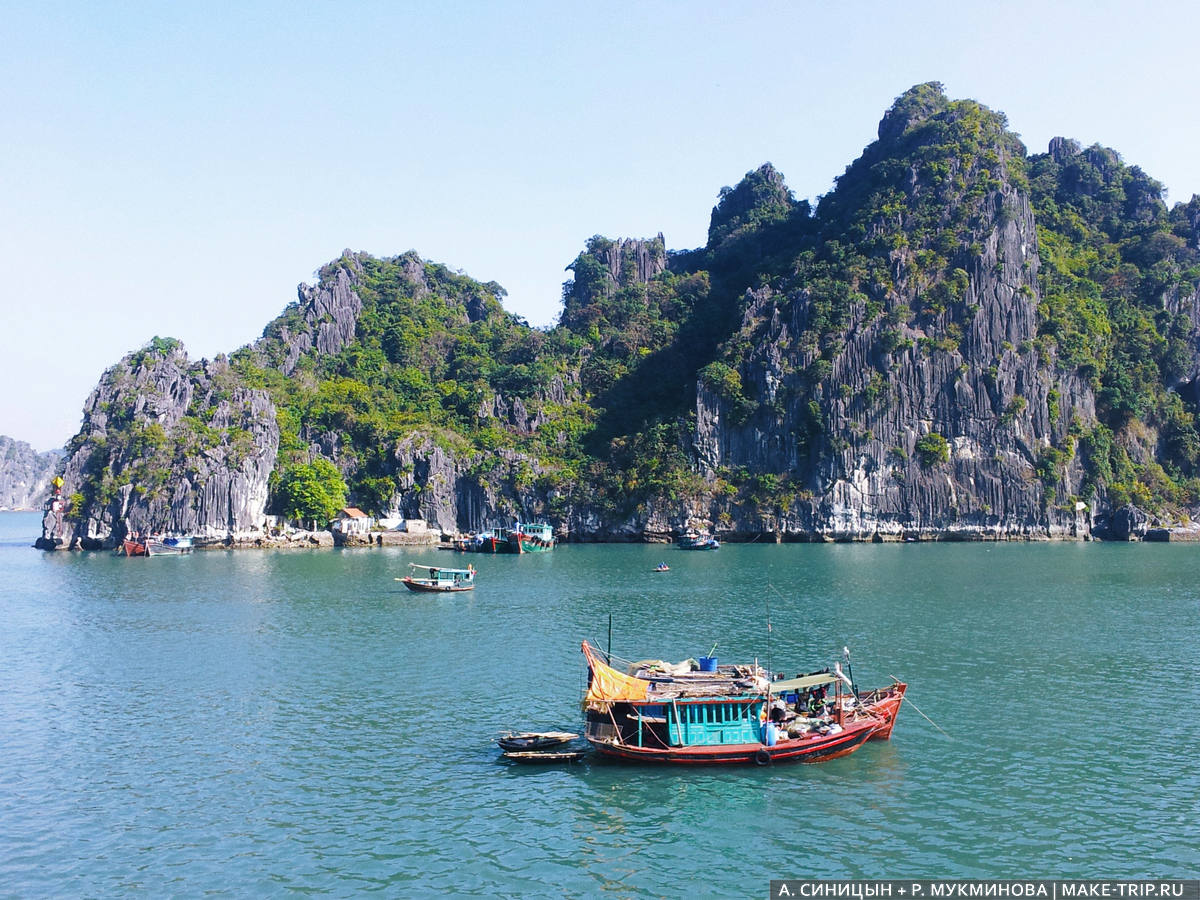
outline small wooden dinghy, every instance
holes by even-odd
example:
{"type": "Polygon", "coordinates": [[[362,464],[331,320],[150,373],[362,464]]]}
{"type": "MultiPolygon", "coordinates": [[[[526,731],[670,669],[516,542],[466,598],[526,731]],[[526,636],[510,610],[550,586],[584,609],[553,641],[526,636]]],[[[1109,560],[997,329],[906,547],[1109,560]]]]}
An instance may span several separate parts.
{"type": "Polygon", "coordinates": [[[503,757],[519,762],[528,763],[574,762],[581,759],[589,752],[586,748],[576,750],[566,750],[556,751],[552,750],[532,751],[505,751],[503,757]]]}
{"type": "Polygon", "coordinates": [[[504,751],[519,752],[542,752],[549,749],[561,746],[579,737],[578,733],[560,732],[524,732],[520,733],[509,733],[497,739],[499,745],[504,751]]]}

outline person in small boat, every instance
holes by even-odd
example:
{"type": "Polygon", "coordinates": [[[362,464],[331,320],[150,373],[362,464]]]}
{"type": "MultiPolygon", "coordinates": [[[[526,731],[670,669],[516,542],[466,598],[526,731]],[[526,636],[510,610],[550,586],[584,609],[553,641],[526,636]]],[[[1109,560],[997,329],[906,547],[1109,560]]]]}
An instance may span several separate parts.
{"type": "Polygon", "coordinates": [[[826,688],[822,685],[817,685],[811,689],[810,693],[809,712],[810,716],[818,716],[824,714],[825,708],[826,688]]]}

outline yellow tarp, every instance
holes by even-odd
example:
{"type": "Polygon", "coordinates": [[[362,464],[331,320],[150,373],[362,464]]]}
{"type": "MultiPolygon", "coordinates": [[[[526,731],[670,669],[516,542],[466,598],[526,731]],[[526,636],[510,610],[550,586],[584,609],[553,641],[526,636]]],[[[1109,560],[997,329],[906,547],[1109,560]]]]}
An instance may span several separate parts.
{"type": "Polygon", "coordinates": [[[581,647],[588,660],[591,671],[591,680],[584,703],[646,700],[649,682],[623,673],[605,664],[595,656],[586,640],[581,647]]]}

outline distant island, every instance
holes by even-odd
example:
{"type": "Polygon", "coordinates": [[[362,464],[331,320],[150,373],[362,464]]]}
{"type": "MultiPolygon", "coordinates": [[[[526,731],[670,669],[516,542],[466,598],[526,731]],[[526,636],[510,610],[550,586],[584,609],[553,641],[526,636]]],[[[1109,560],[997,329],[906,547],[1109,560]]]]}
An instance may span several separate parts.
{"type": "Polygon", "coordinates": [[[41,509],[56,471],[63,463],[62,451],[37,452],[30,444],[0,434],[0,510],[26,510],[41,509]]]}
{"type": "Polygon", "coordinates": [[[1200,393],[1200,196],[1167,209],[1161,184],[1111,150],[1055,137],[1045,153],[1029,154],[1002,114],[927,82],[907,90],[882,117],[876,138],[814,206],[795,197],[769,162],[719,192],[703,248],[670,251],[662,234],[646,239],[591,238],[570,265],[557,324],[536,329],[503,308],[504,289],[408,253],[382,259],[349,251],[327,264],[253,344],[210,360],[191,361],[179,340],[156,337],[103,373],[67,451],[60,546],[111,546],[129,531],[170,531],[252,542],[281,520],[320,522],[348,503],[378,517],[420,520],[448,534],[515,520],[549,520],[561,537],[582,541],[665,540],[694,527],[734,540],[1077,539],[1132,536],[1189,522],[1200,496],[1200,393]]]}

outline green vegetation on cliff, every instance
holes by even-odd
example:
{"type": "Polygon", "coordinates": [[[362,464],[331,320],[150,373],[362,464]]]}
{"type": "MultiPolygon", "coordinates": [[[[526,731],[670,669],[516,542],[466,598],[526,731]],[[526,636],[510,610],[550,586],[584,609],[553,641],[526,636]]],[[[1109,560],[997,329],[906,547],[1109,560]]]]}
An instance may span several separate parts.
{"type": "Polygon", "coordinates": [[[1161,199],[1163,187],[1136,167],[1126,167],[1114,151],[1097,146],[1082,150],[1074,142],[1057,140],[1049,153],[1030,158],[1030,192],[1038,224],[1041,339],[1044,349],[1054,348],[1060,368],[1079,371],[1096,391],[1100,423],[1089,439],[1086,461],[1092,482],[1107,488],[1115,505],[1131,501],[1150,509],[1194,504],[1200,495],[1200,438],[1196,430],[1195,391],[1178,391],[1185,379],[1194,378],[1196,323],[1181,305],[1200,283],[1200,257],[1185,206],[1169,212],[1161,199]]]}
{"type": "MultiPolygon", "coordinates": [[[[216,444],[237,459],[237,428],[212,411],[242,388],[264,388],[275,404],[280,434],[273,493],[275,510],[312,517],[326,512],[317,494],[342,502],[324,459],[335,461],[350,502],[381,513],[414,484],[399,450],[414,434],[444,450],[482,479],[508,479],[505,488],[536,498],[543,515],[584,508],[599,516],[628,520],[660,501],[705,501],[716,511],[741,503],[769,518],[821,493],[849,467],[890,468],[889,490],[903,491],[906,478],[945,478],[960,438],[996,465],[995,476],[1033,481],[1046,508],[1099,494],[1113,507],[1131,501],[1154,511],[1187,507],[1200,499],[1200,435],[1196,424],[1200,198],[1168,211],[1159,184],[1109,150],[1056,139],[1048,153],[1029,156],[1003,116],[972,100],[950,101],[936,82],[905,91],[881,120],[877,137],[815,208],[793,196],[769,162],[719,192],[704,248],[670,253],[662,237],[629,241],[593,236],[569,267],[560,322],[541,330],[502,309],[503,289],[408,254],[385,259],[348,253],[321,269],[318,285],[267,327],[261,340],[205,375],[206,391],[171,435],[123,410],[111,410],[103,438],[140,462],[117,473],[97,454],[82,491],[83,503],[111,498],[125,485],[158,492],[189,454],[216,444]],[[715,429],[736,463],[700,465],[700,427],[715,429]],[[954,403],[973,403],[970,424],[956,426],[954,403]],[[699,423],[700,407],[720,413],[720,423],[699,423]],[[896,420],[898,408],[922,422],[896,420]]],[[[144,354],[175,353],[156,339],[144,354]]]]}

